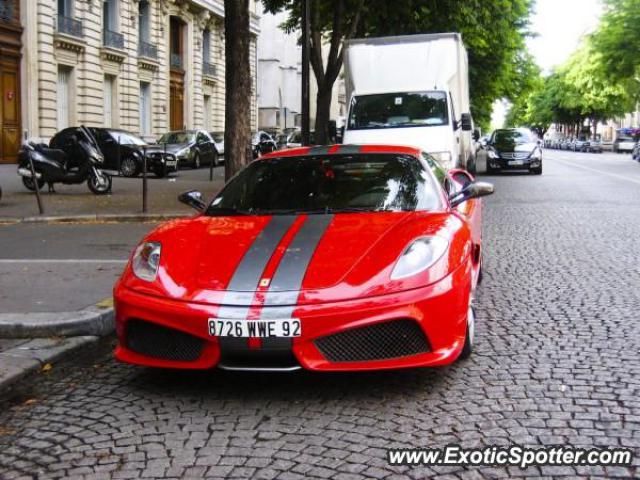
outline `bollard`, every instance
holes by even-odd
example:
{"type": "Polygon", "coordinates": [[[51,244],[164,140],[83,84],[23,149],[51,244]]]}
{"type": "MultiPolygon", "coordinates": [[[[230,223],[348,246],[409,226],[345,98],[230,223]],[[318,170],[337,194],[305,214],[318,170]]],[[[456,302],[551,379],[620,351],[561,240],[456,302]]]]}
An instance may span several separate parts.
{"type": "Polygon", "coordinates": [[[210,161],[209,176],[209,180],[210,182],[213,181],[213,178],[214,162],[212,157],[210,161]]]}
{"type": "Polygon", "coordinates": [[[118,170],[118,174],[121,175],[121,137],[119,134],[117,137],[117,157],[118,161],[117,164],[118,170]]]}
{"type": "Polygon", "coordinates": [[[167,176],[167,163],[166,165],[167,159],[167,153],[166,148],[167,144],[165,141],[164,146],[163,160],[162,158],[163,164],[163,178],[166,178],[167,176]]]}
{"type": "Polygon", "coordinates": [[[143,198],[142,209],[143,213],[147,213],[147,162],[146,147],[143,147],[143,193],[142,191],[143,198]]]}
{"type": "Polygon", "coordinates": [[[40,215],[44,214],[44,210],[40,194],[39,184],[33,163],[32,157],[32,153],[33,152],[29,151],[29,161],[32,178],[34,184],[37,201],[39,212],[40,215]]]}

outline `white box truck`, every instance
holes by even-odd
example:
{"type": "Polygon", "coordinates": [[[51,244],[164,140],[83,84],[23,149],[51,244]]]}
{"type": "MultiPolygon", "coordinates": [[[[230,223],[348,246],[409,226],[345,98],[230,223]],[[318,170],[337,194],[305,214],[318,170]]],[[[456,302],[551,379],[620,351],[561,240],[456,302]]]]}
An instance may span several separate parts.
{"type": "Polygon", "coordinates": [[[344,134],[343,143],[358,144],[385,144],[406,145],[418,147],[434,156],[444,168],[462,167],[474,172],[475,168],[475,150],[472,136],[473,124],[470,112],[467,53],[459,33],[443,33],[347,40],[345,44],[345,82],[349,108],[344,134]]]}

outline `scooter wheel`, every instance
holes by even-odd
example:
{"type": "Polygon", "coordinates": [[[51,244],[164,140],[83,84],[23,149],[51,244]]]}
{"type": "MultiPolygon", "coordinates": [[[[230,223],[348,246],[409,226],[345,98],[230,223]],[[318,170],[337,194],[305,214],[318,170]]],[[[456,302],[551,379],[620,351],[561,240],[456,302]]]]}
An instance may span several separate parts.
{"type": "Polygon", "coordinates": [[[102,195],[110,193],[112,185],[112,180],[111,176],[101,172],[98,176],[90,175],[87,181],[87,185],[91,192],[97,195],[102,195]]]}
{"type": "MultiPolygon", "coordinates": [[[[30,177],[22,177],[22,180],[24,187],[31,191],[35,191],[36,189],[36,185],[32,178],[30,177]]],[[[38,189],[42,189],[45,183],[44,179],[39,179],[38,182],[38,189]]]]}

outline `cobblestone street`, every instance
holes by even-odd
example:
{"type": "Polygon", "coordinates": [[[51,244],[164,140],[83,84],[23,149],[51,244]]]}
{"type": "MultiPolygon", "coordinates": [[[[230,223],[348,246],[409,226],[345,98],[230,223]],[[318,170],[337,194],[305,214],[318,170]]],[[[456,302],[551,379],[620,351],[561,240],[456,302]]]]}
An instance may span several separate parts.
{"type": "Polygon", "coordinates": [[[477,345],[471,358],[446,368],[355,374],[187,372],[144,369],[116,363],[112,358],[112,340],[37,377],[0,403],[0,478],[261,478],[268,479],[329,478],[339,480],[410,478],[459,478],[569,477],[638,478],[640,472],[640,270],[638,266],[640,229],[640,165],[627,155],[570,153],[546,150],[543,176],[521,174],[481,175],[481,179],[495,183],[496,193],[484,201],[484,279],[477,298],[477,345]],[[626,447],[635,450],[634,467],[534,467],[528,468],[392,467],[387,464],[386,449],[394,447],[438,447],[453,443],[468,447],[509,444],[626,447]]]}

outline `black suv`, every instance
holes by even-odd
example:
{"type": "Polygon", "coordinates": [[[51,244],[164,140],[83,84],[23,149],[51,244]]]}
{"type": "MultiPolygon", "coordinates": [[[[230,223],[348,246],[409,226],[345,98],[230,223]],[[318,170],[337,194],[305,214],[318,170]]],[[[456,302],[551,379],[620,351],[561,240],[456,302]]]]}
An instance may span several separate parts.
{"type": "Polygon", "coordinates": [[[503,170],[528,170],[532,173],[538,175],[542,173],[542,150],[537,139],[529,130],[520,128],[513,128],[509,129],[501,129],[494,131],[487,145],[486,151],[487,173],[492,173],[503,170]]]}

